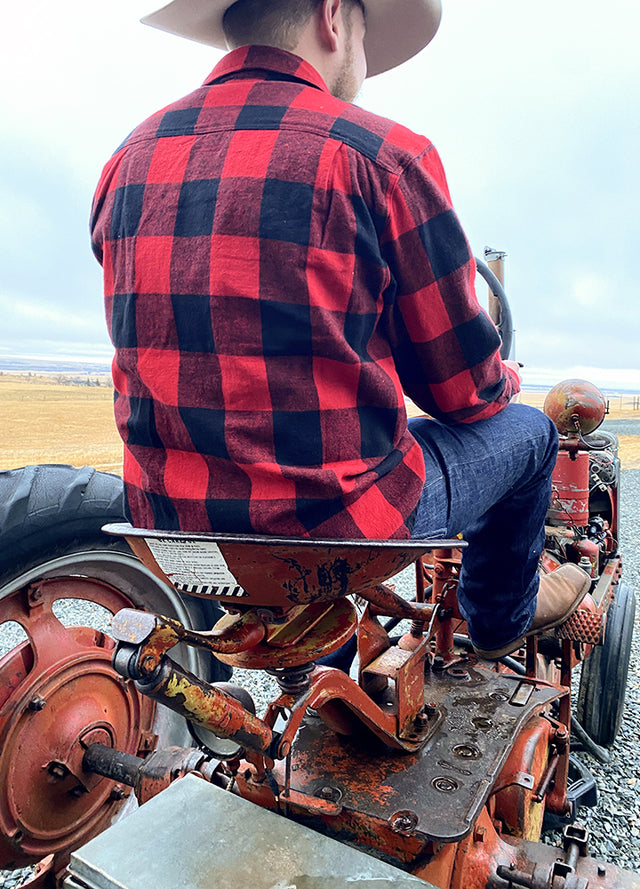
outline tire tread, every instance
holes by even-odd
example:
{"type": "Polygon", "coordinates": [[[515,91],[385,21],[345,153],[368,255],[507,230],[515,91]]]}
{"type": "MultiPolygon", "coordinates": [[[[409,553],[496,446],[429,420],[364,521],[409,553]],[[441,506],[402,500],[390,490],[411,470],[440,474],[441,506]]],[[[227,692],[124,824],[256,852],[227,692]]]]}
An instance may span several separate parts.
{"type": "Polygon", "coordinates": [[[101,472],[87,466],[79,468],[61,464],[38,464],[0,472],[0,576],[19,571],[23,564],[37,556],[38,549],[50,551],[58,546],[99,536],[102,526],[108,521],[120,521],[125,518],[123,481],[118,475],[101,472]]]}

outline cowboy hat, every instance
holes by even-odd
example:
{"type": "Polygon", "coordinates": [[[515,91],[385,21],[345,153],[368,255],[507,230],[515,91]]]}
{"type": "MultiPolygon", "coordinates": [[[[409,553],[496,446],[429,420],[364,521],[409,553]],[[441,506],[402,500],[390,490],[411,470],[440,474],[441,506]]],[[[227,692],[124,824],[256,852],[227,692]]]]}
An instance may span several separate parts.
{"type": "MultiPolygon", "coordinates": [[[[438,28],[441,15],[441,0],[363,0],[366,12],[367,31],[364,43],[368,69],[367,77],[381,73],[399,65],[416,54],[430,42],[438,28]]],[[[216,48],[227,49],[222,25],[224,13],[236,0],[172,0],[168,5],[142,18],[142,22],[157,28],[216,48]]]]}

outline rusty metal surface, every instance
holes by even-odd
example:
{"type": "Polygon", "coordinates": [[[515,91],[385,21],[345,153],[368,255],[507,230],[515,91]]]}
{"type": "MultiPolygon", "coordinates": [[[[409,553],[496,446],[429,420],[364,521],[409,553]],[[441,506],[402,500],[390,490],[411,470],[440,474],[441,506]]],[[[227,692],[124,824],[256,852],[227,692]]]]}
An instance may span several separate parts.
{"type": "Polygon", "coordinates": [[[601,575],[599,580],[591,594],[596,606],[606,611],[616,587],[619,582],[622,575],[622,558],[618,556],[608,561],[601,575]]]}
{"type": "Polygon", "coordinates": [[[339,741],[327,731],[319,720],[307,720],[293,746],[291,787],[313,798],[328,774],[341,795],[341,806],[386,821],[400,810],[409,810],[416,815],[414,833],[433,840],[454,842],[466,836],[489,795],[494,782],[507,758],[510,747],[521,728],[534,712],[558,696],[558,689],[544,685],[535,687],[527,705],[511,703],[522,684],[520,678],[470,666],[463,673],[452,676],[447,670],[433,676],[429,688],[429,697],[442,717],[437,731],[420,751],[402,756],[373,747],[365,748],[362,737],[355,742],[339,741]]]}
{"type": "MultiPolygon", "coordinates": [[[[361,732],[364,726],[390,747],[400,750],[414,750],[421,746],[425,736],[429,734],[431,727],[417,728],[412,736],[400,737],[398,730],[397,703],[394,693],[390,692],[386,700],[377,703],[352,679],[339,669],[317,666],[312,674],[308,690],[300,696],[282,695],[268,707],[266,718],[282,709],[291,711],[276,752],[278,759],[287,756],[308,708],[316,710],[324,717],[326,708],[338,704],[345,714],[349,711],[355,718],[351,727],[339,728],[333,724],[333,730],[346,734],[361,732]]],[[[330,726],[334,722],[332,714],[327,721],[330,726]]]]}
{"type": "Polygon", "coordinates": [[[212,732],[219,737],[229,739],[250,750],[267,753],[273,740],[273,732],[262,720],[252,714],[237,700],[224,690],[225,683],[206,683],[173,661],[165,655],[157,674],[149,680],[136,682],[135,686],[143,694],[212,732]]]}
{"type": "Polygon", "coordinates": [[[373,614],[412,620],[427,621],[431,618],[434,608],[433,604],[407,601],[394,592],[391,586],[379,584],[360,591],[359,596],[364,600],[369,603],[373,614]]]}
{"type": "Polygon", "coordinates": [[[88,772],[93,772],[125,785],[133,787],[139,804],[143,804],[169,786],[172,782],[181,778],[190,773],[199,773],[202,768],[208,774],[211,765],[204,752],[195,748],[167,747],[156,750],[144,759],[127,754],[101,744],[95,743],[88,747],[83,758],[83,768],[88,772]]]}
{"type": "Polygon", "coordinates": [[[548,785],[557,766],[557,756],[553,761],[555,765],[552,771],[548,768],[553,725],[541,715],[529,721],[520,732],[492,789],[495,818],[501,820],[504,832],[538,842],[541,834],[544,810],[542,804],[548,785]]]}
{"type": "Polygon", "coordinates": [[[423,715],[424,705],[424,678],[426,654],[429,642],[426,636],[411,650],[403,649],[397,646],[388,648],[363,670],[364,677],[372,674],[386,677],[393,680],[395,691],[394,710],[397,720],[397,731],[400,737],[409,740],[416,739],[419,733],[416,721],[423,722],[417,718],[423,715]]]}
{"type": "Polygon", "coordinates": [[[435,857],[416,868],[412,872],[446,889],[640,889],[640,876],[600,862],[588,857],[588,831],[578,823],[565,827],[562,845],[547,845],[524,840],[511,839],[507,841],[498,833],[488,812],[484,810],[468,836],[460,844],[443,846],[435,857]]]}
{"type": "MultiPolygon", "coordinates": [[[[292,627],[285,621],[275,636],[255,645],[250,649],[233,653],[222,652],[217,655],[220,660],[235,667],[253,669],[274,669],[297,666],[315,660],[336,650],[353,636],[357,626],[357,613],[351,601],[346,598],[327,603],[316,602],[295,610],[292,627]]],[[[233,615],[224,617],[214,626],[216,631],[225,629],[233,619],[233,615]]]]}
{"type": "Polygon", "coordinates": [[[338,842],[252,804],[193,776],[188,776],[176,782],[122,822],[115,825],[73,855],[66,889],[85,887],[93,889],[202,889],[209,886],[218,889],[281,889],[296,887],[307,889],[363,889],[434,889],[432,885],[338,842]],[[172,855],[158,854],[164,850],[171,850],[172,855]]]}
{"type": "Polygon", "coordinates": [[[114,616],[111,626],[112,635],[117,641],[140,646],[139,664],[143,673],[151,673],[157,666],[163,654],[180,642],[216,653],[241,651],[256,646],[265,636],[266,628],[259,614],[252,611],[228,616],[224,628],[207,631],[197,631],[187,628],[177,620],[133,609],[123,609],[114,616]],[[148,666],[145,670],[145,660],[148,666]]]}
{"type": "Polygon", "coordinates": [[[584,436],[592,432],[600,426],[607,412],[607,403],[599,389],[590,382],[579,379],[567,379],[555,385],[546,395],[543,409],[544,413],[552,419],[561,435],[572,437],[584,436]]]}
{"type": "MultiPolygon", "coordinates": [[[[138,538],[162,541],[178,550],[188,544],[191,558],[196,559],[199,542],[205,547],[217,546],[236,584],[233,591],[233,598],[245,604],[289,607],[293,604],[306,604],[319,601],[329,601],[347,594],[355,594],[392,576],[435,547],[460,546],[460,541],[388,540],[321,540],[221,534],[169,532],[137,529],[125,524],[105,525],[106,533],[124,536],[134,541],[138,538]]],[[[230,590],[213,592],[218,583],[201,573],[199,577],[200,588],[208,587],[207,597],[229,602],[230,590]]],[[[151,555],[140,550],[140,555],[148,566],[157,573],[159,565],[151,555]]],[[[159,566],[169,583],[171,571],[164,565],[159,566]]],[[[194,590],[179,586],[185,592],[198,594],[194,590]]]]}
{"type": "Polygon", "coordinates": [[[589,454],[585,451],[577,451],[574,455],[565,450],[559,450],[552,476],[552,495],[547,515],[547,519],[550,524],[584,526],[589,523],[589,454]]]}
{"type": "Polygon", "coordinates": [[[431,596],[431,601],[438,606],[438,614],[435,626],[435,643],[434,658],[444,664],[449,664],[455,659],[454,648],[454,622],[458,627],[463,620],[458,608],[457,597],[457,586],[461,564],[461,551],[459,547],[452,550],[436,549],[433,554],[433,565],[430,574],[432,583],[431,596]]]}
{"type": "Polygon", "coordinates": [[[23,627],[29,639],[0,660],[0,867],[18,867],[38,861],[51,854],[64,858],[69,849],[81,843],[107,824],[121,803],[111,797],[112,783],[82,772],[82,760],[85,748],[93,739],[135,754],[153,722],[153,704],[140,696],[133,686],[125,686],[111,665],[113,641],[89,627],[63,627],[51,609],[56,600],[75,596],[102,604],[112,612],[131,603],[125,596],[102,582],[79,577],[46,580],[18,591],[1,602],[0,621],[14,620],[23,627]]]}
{"type": "MultiPolygon", "coordinates": [[[[525,875],[529,881],[518,885],[538,889],[547,889],[547,885],[561,886],[565,889],[588,887],[594,889],[640,889],[640,875],[621,869],[610,863],[601,863],[589,857],[579,855],[575,858],[572,871],[567,874],[563,885],[558,875],[550,885],[549,875],[558,865],[558,850],[554,847],[525,841],[518,852],[514,869],[525,875]]],[[[492,885],[497,889],[510,889],[509,881],[497,879],[492,885]]]]}

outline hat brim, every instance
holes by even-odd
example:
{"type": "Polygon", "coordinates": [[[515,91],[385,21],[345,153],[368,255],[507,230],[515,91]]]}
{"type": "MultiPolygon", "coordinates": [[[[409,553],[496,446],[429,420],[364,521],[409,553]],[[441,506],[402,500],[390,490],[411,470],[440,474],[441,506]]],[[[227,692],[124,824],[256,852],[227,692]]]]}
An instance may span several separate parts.
{"type": "MultiPolygon", "coordinates": [[[[441,0],[363,0],[366,11],[367,29],[365,40],[365,52],[367,60],[367,77],[375,76],[401,64],[418,53],[432,40],[439,26],[441,15],[441,0]]],[[[220,49],[227,49],[222,24],[224,13],[236,0],[173,0],[169,4],[141,19],[143,23],[167,32],[220,49]]]]}

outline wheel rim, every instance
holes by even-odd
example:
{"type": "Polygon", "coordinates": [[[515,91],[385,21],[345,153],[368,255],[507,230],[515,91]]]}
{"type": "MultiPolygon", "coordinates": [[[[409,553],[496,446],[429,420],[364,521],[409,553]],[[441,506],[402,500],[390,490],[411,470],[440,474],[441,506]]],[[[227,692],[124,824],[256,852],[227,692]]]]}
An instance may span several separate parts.
{"type": "Polygon", "coordinates": [[[53,605],[63,599],[79,599],[98,604],[113,614],[121,608],[144,604],[151,609],[173,614],[189,625],[189,616],[182,602],[163,587],[133,556],[116,551],[79,551],[41,563],[0,587],[0,625],[8,621],[18,623],[28,638],[0,658],[0,867],[12,869],[35,863],[51,855],[50,867],[57,870],[65,865],[70,852],[107,827],[124,807],[126,794],[109,780],[82,772],[82,756],[86,745],[97,742],[134,754],[153,747],[154,703],[140,696],[132,683],[125,683],[110,665],[114,642],[106,635],[89,627],[65,627],[54,614],[53,605]]]}
{"type": "Polygon", "coordinates": [[[153,722],[153,708],[133,687],[125,686],[111,666],[112,640],[88,627],[64,627],[53,612],[53,603],[66,598],[77,598],[99,603],[113,613],[131,602],[121,592],[97,580],[80,577],[67,577],[30,584],[3,596],[0,606],[0,621],[13,620],[22,627],[28,638],[0,660],[0,686],[3,690],[0,717],[0,865],[11,868],[34,863],[49,855],[54,855],[54,866],[72,849],[106,826],[122,803],[113,798],[114,783],[82,773],[83,746],[95,739],[135,754],[148,739],[153,722]]]}

